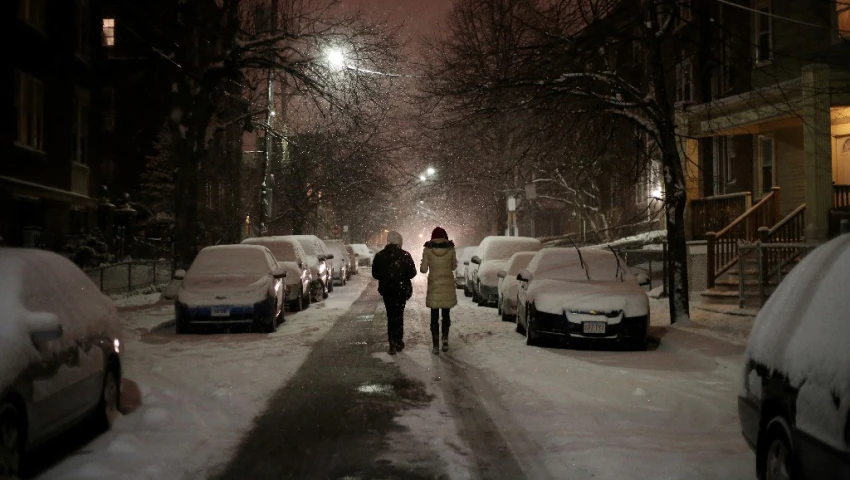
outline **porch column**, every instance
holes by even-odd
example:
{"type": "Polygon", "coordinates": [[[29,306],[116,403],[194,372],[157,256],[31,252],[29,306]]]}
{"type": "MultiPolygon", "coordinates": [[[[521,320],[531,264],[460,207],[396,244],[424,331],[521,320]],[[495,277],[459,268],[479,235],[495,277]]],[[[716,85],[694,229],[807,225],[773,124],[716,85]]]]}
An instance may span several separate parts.
{"type": "Polygon", "coordinates": [[[676,130],[679,135],[678,144],[679,154],[685,175],[685,184],[688,203],[685,212],[685,218],[686,238],[689,240],[693,238],[690,204],[690,200],[701,198],[700,191],[701,180],[700,176],[701,160],[699,157],[699,143],[697,139],[688,137],[689,132],[688,115],[685,111],[677,110],[675,114],[676,130]]]}
{"type": "Polygon", "coordinates": [[[802,67],[802,107],[805,161],[805,177],[806,221],[805,234],[807,242],[822,242],[828,238],[828,212],[832,205],[832,168],[831,145],[830,96],[829,67],[820,63],[802,67]]]}

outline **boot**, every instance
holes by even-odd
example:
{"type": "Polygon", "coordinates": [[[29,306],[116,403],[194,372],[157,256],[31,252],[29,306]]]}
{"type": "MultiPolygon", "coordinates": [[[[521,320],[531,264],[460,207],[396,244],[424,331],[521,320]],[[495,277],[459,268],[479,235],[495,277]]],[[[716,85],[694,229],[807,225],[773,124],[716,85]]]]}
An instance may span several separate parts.
{"type": "Polygon", "coordinates": [[[442,350],[443,352],[447,352],[449,350],[448,337],[449,336],[444,336],[442,339],[442,350]]]}
{"type": "Polygon", "coordinates": [[[394,342],[390,342],[389,347],[389,352],[388,350],[389,355],[395,355],[397,352],[396,346],[394,342]]]}
{"type": "Polygon", "coordinates": [[[432,353],[436,355],[439,355],[439,338],[436,334],[432,336],[433,346],[432,353]]]}

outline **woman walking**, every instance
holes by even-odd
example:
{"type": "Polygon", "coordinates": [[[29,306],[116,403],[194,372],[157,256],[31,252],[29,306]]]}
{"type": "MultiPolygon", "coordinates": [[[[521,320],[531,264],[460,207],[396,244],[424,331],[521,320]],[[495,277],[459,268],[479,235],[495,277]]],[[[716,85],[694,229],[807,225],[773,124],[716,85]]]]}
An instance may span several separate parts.
{"type": "Polygon", "coordinates": [[[431,240],[425,243],[420,270],[423,274],[428,273],[426,301],[426,306],[431,309],[431,329],[434,354],[439,354],[440,348],[439,342],[440,332],[439,318],[442,313],[442,352],[448,351],[448,336],[451,323],[450,314],[450,309],[457,304],[456,290],[454,272],[457,267],[457,261],[453,242],[448,239],[447,233],[442,227],[437,227],[432,231],[431,240]]]}

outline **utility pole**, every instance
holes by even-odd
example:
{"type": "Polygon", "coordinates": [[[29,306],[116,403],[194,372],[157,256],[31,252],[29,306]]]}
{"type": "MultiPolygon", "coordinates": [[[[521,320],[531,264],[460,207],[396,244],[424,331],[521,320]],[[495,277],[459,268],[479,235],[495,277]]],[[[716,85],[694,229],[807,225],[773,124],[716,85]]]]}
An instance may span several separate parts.
{"type": "MultiPolygon", "coordinates": [[[[261,172],[261,205],[259,219],[259,232],[260,236],[266,236],[268,233],[268,221],[271,216],[271,187],[268,183],[268,179],[271,168],[270,149],[271,151],[271,120],[274,112],[273,108],[274,106],[273,71],[269,67],[267,75],[267,103],[265,123],[265,142],[263,153],[263,158],[261,172]]],[[[272,35],[276,32],[277,24],[278,0],[271,0],[270,25],[270,32],[272,35]]]]}

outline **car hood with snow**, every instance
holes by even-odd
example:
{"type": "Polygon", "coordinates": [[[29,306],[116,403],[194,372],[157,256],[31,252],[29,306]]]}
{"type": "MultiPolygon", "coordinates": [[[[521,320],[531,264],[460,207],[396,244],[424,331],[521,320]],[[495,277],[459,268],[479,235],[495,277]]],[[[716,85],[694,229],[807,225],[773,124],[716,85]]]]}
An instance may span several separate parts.
{"type": "Polygon", "coordinates": [[[484,262],[479,266],[477,276],[482,285],[494,286],[497,285],[499,280],[498,273],[506,269],[509,260],[491,260],[484,262]]]}
{"type": "Polygon", "coordinates": [[[611,318],[619,318],[619,312],[623,313],[622,317],[641,317],[649,314],[649,302],[645,291],[635,282],[614,280],[614,281],[587,280],[581,281],[565,281],[540,279],[532,282],[527,291],[527,300],[534,304],[536,311],[558,315],[565,314],[569,317],[571,312],[581,313],[594,312],[611,314],[611,318]]]}

